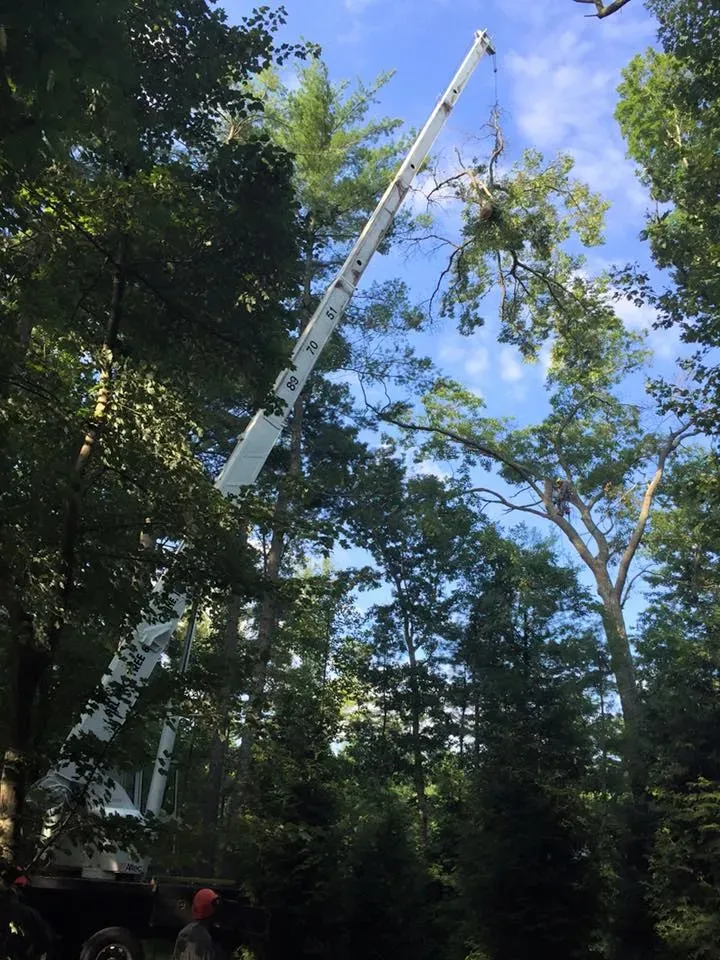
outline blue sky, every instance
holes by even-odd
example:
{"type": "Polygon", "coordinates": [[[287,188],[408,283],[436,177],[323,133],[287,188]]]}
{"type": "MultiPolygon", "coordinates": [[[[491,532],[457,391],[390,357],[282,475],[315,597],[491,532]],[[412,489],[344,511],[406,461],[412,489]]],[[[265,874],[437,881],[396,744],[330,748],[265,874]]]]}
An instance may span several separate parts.
{"type": "MultiPolygon", "coordinates": [[[[333,79],[371,80],[379,73],[393,68],[397,74],[383,90],[377,113],[402,118],[410,128],[420,128],[467,50],[477,29],[488,29],[498,56],[482,61],[459,102],[434,152],[440,168],[451,169],[457,148],[467,156],[486,153],[476,139],[497,97],[502,113],[507,159],[512,160],[529,146],[550,155],[564,150],[576,159],[575,174],[610,200],[605,246],[594,251],[588,265],[592,269],[647,257],[637,237],[649,202],[634,173],[613,115],[622,70],[632,56],[654,42],[655,26],[639,0],[634,0],[614,16],[602,21],[584,15],[593,8],[570,0],[375,0],[285,0],[288,19],[285,39],[306,39],[319,43],[333,79]]],[[[513,348],[498,344],[493,323],[470,338],[462,338],[449,326],[438,326],[418,343],[444,371],[483,395],[490,416],[514,416],[521,422],[531,422],[544,402],[543,366],[523,364],[513,348]]],[[[445,255],[395,253],[374,259],[362,283],[400,276],[407,282],[415,302],[427,300],[445,263],[445,255]]],[[[654,372],[670,374],[678,346],[673,334],[651,332],[650,344],[656,351],[654,372]]],[[[647,329],[654,318],[651,311],[622,303],[618,311],[630,325],[647,329]]],[[[458,213],[451,206],[439,212],[443,234],[457,237],[458,213]]],[[[247,4],[229,0],[224,4],[232,21],[250,11],[247,4]]],[[[632,606],[633,615],[641,607],[640,598],[632,606]]]]}

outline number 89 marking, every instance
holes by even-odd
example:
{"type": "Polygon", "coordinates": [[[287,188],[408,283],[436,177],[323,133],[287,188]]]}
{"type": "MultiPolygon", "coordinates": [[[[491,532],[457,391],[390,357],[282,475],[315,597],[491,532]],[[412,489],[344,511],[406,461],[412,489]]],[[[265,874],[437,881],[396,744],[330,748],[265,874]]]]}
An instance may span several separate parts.
{"type": "Polygon", "coordinates": [[[293,392],[296,391],[299,382],[297,377],[292,376],[286,381],[286,385],[289,390],[293,392]]]}

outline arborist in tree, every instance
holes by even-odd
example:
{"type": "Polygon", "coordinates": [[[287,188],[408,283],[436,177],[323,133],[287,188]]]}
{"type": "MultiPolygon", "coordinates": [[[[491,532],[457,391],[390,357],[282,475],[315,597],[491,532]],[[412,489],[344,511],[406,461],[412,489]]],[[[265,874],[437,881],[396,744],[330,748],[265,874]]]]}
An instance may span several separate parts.
{"type": "Polygon", "coordinates": [[[552,492],[552,502],[555,507],[561,516],[570,516],[570,510],[571,484],[566,480],[558,479],[554,481],[552,492]]]}

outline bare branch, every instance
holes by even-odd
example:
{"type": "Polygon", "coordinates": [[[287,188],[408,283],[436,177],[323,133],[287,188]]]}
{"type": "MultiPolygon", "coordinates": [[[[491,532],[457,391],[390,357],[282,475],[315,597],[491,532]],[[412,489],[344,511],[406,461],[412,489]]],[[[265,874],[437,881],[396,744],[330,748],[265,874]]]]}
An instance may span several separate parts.
{"type": "Polygon", "coordinates": [[[659,452],[656,469],[645,490],[637,522],[619,564],[615,587],[616,594],[619,600],[622,596],[630,566],[643,537],[654,499],[663,476],[666,463],[668,458],[677,448],[682,440],[690,436],[696,435],[699,431],[693,429],[694,423],[690,421],[671,434],[659,452]]]}
{"type": "Polygon", "coordinates": [[[499,118],[499,112],[497,106],[493,110],[491,115],[490,122],[494,135],[494,146],[488,164],[488,181],[491,188],[494,186],[494,181],[495,169],[498,161],[504,150],[505,145],[499,118]]]}
{"type": "Polygon", "coordinates": [[[435,185],[429,193],[425,195],[427,201],[430,201],[434,194],[450,184],[455,182],[463,178],[468,175],[468,171],[464,168],[457,173],[452,175],[441,181],[435,180],[435,185]]]}
{"type": "Polygon", "coordinates": [[[428,309],[431,313],[434,301],[440,290],[444,279],[452,271],[456,258],[461,259],[464,252],[471,243],[471,241],[467,241],[454,249],[450,257],[447,265],[443,270],[439,277],[436,285],[428,303],[428,309]]]}
{"type": "Polygon", "coordinates": [[[375,412],[380,419],[406,430],[410,430],[441,435],[475,451],[517,472],[539,498],[544,501],[543,494],[540,487],[529,468],[519,463],[498,449],[487,445],[444,428],[424,424],[410,423],[392,417],[375,408],[375,412]]]}
{"type": "Polygon", "coordinates": [[[528,513],[543,519],[548,519],[547,512],[535,509],[533,505],[523,504],[519,504],[505,497],[497,491],[489,488],[479,487],[474,487],[459,492],[452,497],[464,496],[475,494],[486,494],[496,498],[492,500],[485,500],[486,503],[495,504],[504,506],[510,511],[518,511],[528,513]]]}
{"type": "Polygon", "coordinates": [[[633,576],[627,583],[625,590],[620,602],[621,607],[624,607],[633,587],[636,582],[652,569],[652,565],[648,564],[636,573],[633,576]]]}
{"type": "Polygon", "coordinates": [[[540,517],[544,520],[548,519],[547,513],[543,510],[536,510],[535,507],[543,501],[541,499],[532,503],[518,503],[505,497],[496,490],[493,490],[488,487],[471,487],[467,490],[460,490],[447,498],[452,501],[458,497],[466,497],[476,493],[486,493],[496,498],[495,500],[484,500],[485,503],[494,503],[512,510],[519,510],[523,513],[532,513],[533,516],[540,517]]]}

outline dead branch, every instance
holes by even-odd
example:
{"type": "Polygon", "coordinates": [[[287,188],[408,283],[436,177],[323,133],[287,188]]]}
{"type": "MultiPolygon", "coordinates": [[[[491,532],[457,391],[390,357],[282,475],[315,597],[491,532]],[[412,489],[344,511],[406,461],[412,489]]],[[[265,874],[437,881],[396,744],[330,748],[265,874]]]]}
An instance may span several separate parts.
{"type": "Polygon", "coordinates": [[[485,503],[500,505],[505,506],[509,512],[515,510],[531,514],[542,519],[549,519],[546,512],[534,508],[534,506],[529,504],[519,504],[505,497],[497,491],[489,488],[479,487],[472,487],[455,495],[460,496],[475,494],[486,494],[495,498],[491,500],[484,499],[485,503]]]}
{"type": "Polygon", "coordinates": [[[618,599],[622,597],[630,566],[639,546],[645,531],[654,499],[663,476],[666,463],[668,458],[677,448],[683,439],[696,435],[700,432],[694,429],[694,422],[690,421],[669,435],[658,456],[656,469],[645,490],[637,522],[619,564],[615,588],[618,599]]]}
{"type": "Polygon", "coordinates": [[[429,300],[428,307],[429,312],[431,313],[435,299],[440,291],[445,278],[452,270],[455,263],[456,259],[461,259],[464,252],[471,244],[470,239],[454,249],[450,257],[447,265],[441,273],[431,296],[429,300]]]}
{"type": "Polygon", "coordinates": [[[496,106],[491,113],[490,124],[492,126],[495,140],[493,149],[488,164],[488,181],[491,188],[494,186],[494,176],[496,164],[504,151],[505,144],[499,120],[499,112],[496,106]]]}

